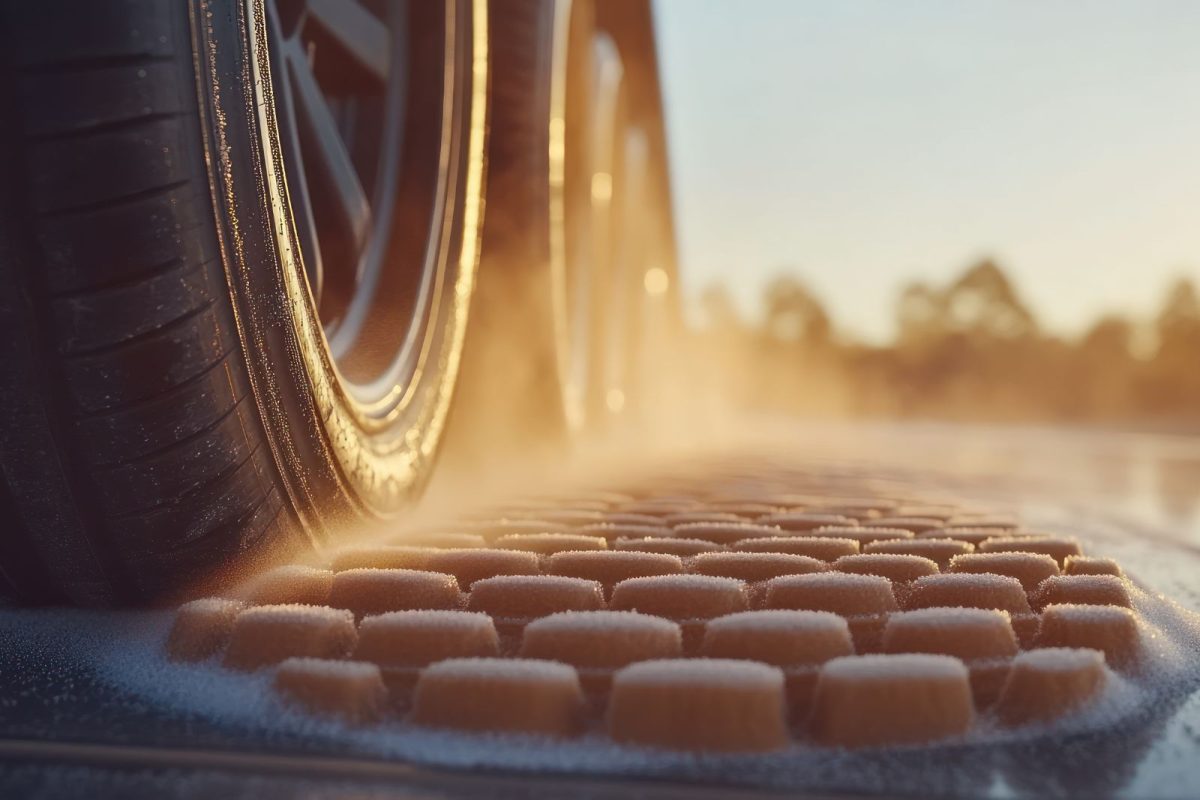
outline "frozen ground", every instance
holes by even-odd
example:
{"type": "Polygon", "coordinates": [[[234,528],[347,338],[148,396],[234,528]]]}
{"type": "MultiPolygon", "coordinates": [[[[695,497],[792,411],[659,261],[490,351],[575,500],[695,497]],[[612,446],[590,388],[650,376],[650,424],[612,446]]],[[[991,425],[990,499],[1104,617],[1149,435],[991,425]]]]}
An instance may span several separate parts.
{"type": "MultiPolygon", "coordinates": [[[[861,467],[902,476],[1015,510],[1029,526],[1082,536],[1095,554],[1116,557],[1138,583],[1137,610],[1164,634],[1156,642],[1160,672],[1142,686],[1118,683],[1095,710],[1052,731],[1033,731],[1017,736],[984,730],[967,741],[948,746],[848,754],[801,747],[763,757],[700,757],[620,748],[592,736],[566,743],[508,737],[465,736],[390,725],[374,731],[352,730],[289,711],[272,698],[268,675],[236,675],[211,665],[172,666],[161,655],[170,614],[100,614],[76,612],[0,612],[0,735],[8,739],[60,740],[289,755],[329,756],[419,764],[425,786],[437,786],[441,770],[486,770],[581,779],[603,795],[610,780],[645,779],[772,789],[927,795],[1192,797],[1200,786],[1200,641],[1193,613],[1200,611],[1200,531],[1195,524],[1200,492],[1200,445],[1184,440],[1028,431],[1000,436],[981,431],[968,438],[947,428],[911,428],[815,432],[805,440],[861,467]]],[[[31,773],[5,770],[0,785],[19,788],[31,773]]]]}

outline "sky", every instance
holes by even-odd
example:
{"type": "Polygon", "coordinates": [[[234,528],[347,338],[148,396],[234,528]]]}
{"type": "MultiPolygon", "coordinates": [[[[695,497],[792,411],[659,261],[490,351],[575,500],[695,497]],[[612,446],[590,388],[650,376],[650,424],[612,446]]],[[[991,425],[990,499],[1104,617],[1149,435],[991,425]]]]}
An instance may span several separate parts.
{"type": "Polygon", "coordinates": [[[886,341],[894,333],[892,305],[898,288],[915,278],[942,284],[980,257],[992,256],[1004,267],[1046,327],[1065,336],[1080,332],[1102,312],[1152,315],[1174,276],[1200,277],[1200,2],[1155,0],[912,0],[654,0],[684,292],[693,310],[700,290],[716,281],[726,283],[747,318],[756,313],[763,283],[786,271],[798,275],[816,291],[844,332],[867,341],[886,341]]]}

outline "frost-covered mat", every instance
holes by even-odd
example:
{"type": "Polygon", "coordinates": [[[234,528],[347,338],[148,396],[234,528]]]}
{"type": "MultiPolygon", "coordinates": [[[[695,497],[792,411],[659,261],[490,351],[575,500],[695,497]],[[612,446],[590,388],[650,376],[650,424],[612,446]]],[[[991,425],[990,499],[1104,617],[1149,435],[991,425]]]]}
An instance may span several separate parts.
{"type": "MultiPolygon", "coordinates": [[[[397,722],[362,728],[317,719],[292,709],[271,692],[269,671],[241,675],[211,663],[184,665],[167,661],[163,646],[170,623],[170,614],[100,614],[81,612],[3,612],[0,617],[5,652],[25,655],[5,668],[43,676],[58,735],[69,735],[73,715],[95,713],[97,730],[120,714],[150,713],[157,721],[145,727],[146,744],[158,743],[155,726],[173,731],[176,746],[203,732],[208,744],[289,752],[304,750],[394,759],[436,767],[620,777],[625,776],[794,789],[977,795],[1084,793],[1116,790],[1130,796],[1187,796],[1200,778],[1200,702],[1193,693],[1200,668],[1200,623],[1197,616],[1165,598],[1134,589],[1134,605],[1145,627],[1151,667],[1136,683],[1112,679],[1098,704],[1051,727],[1008,731],[982,720],[964,740],[932,746],[848,752],[798,745],[764,756],[717,756],[671,753],[617,746],[595,733],[567,741],[496,735],[470,735],[423,729],[397,722]],[[78,695],[94,678],[113,692],[106,709],[78,695]]],[[[11,695],[3,704],[10,725],[26,703],[11,695]]]]}
{"type": "MultiPolygon", "coordinates": [[[[1138,669],[1110,672],[1102,693],[1081,710],[1048,725],[1005,727],[989,712],[981,713],[967,735],[930,745],[846,750],[818,747],[803,732],[784,749],[758,755],[723,755],[675,752],[615,744],[596,718],[581,736],[563,738],[454,732],[418,726],[394,717],[367,724],[342,723],[301,711],[276,692],[274,668],[242,673],[222,665],[220,656],[195,663],[171,662],[165,653],[172,613],[0,612],[0,735],[302,755],[318,754],[403,762],[436,771],[463,770],[618,781],[633,778],[706,786],[723,785],[798,792],[933,796],[1067,796],[1191,797],[1200,778],[1200,551],[1185,539],[1108,514],[1093,498],[1069,497],[1049,486],[1039,493],[975,475],[968,480],[898,469],[886,477],[891,486],[936,484],[1018,513],[1027,528],[1080,537],[1089,556],[1114,557],[1124,569],[1144,656],[1138,669]]],[[[739,524],[719,517],[703,523],[708,512],[683,510],[676,521],[691,542],[724,549],[712,563],[737,561],[721,537],[739,524]]],[[[662,512],[648,502],[621,510],[633,534],[648,512],[662,512]]],[[[863,475],[856,466],[826,465],[830,473],[857,482],[863,475]]],[[[588,527],[595,512],[579,504],[569,524],[588,527]]],[[[815,514],[797,513],[783,520],[803,533],[815,514]]],[[[729,504],[720,513],[756,514],[755,503],[729,504]]],[[[525,538],[520,543],[543,548],[563,542],[525,538]]],[[[877,539],[868,523],[858,530],[864,543],[877,539]]],[[[915,624],[940,615],[908,611],[915,624]]],[[[699,576],[678,576],[665,583],[695,582],[699,576]]],[[[499,589],[526,578],[492,580],[499,589]]],[[[539,557],[545,566],[556,558],[547,548],[539,557]]]]}

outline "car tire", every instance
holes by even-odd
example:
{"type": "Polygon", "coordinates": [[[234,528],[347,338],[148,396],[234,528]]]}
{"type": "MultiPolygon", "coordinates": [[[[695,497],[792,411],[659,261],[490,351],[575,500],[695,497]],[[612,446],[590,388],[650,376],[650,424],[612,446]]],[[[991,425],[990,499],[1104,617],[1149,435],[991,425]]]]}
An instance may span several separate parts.
{"type": "MultiPolygon", "coordinates": [[[[423,271],[407,302],[414,320],[389,368],[408,358],[390,390],[375,394],[331,351],[296,201],[303,189],[288,150],[277,49],[269,0],[170,2],[127,0],[99,3],[46,0],[0,7],[0,410],[0,583],[23,600],[94,605],[133,604],[192,593],[280,554],[333,541],[339,528],[392,516],[422,488],[438,450],[458,370],[477,261],[483,207],[488,39],[485,1],[450,0],[439,23],[444,47],[438,135],[412,134],[398,159],[430,161],[418,148],[435,141],[451,171],[434,177],[439,205],[422,218],[436,274],[423,271]]],[[[386,219],[411,220],[404,177],[386,219]]],[[[420,14],[442,13],[442,4],[409,4],[408,25],[420,14]]],[[[367,311],[387,324],[395,310],[380,302],[367,311]]],[[[418,52],[436,37],[412,35],[406,52],[418,52]]]]}

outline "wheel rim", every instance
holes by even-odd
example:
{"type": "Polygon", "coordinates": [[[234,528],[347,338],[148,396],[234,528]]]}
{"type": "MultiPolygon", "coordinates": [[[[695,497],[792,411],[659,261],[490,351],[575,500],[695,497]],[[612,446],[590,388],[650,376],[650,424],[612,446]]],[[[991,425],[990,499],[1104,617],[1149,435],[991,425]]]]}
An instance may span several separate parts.
{"type": "Polygon", "coordinates": [[[589,3],[563,3],[559,5],[550,129],[551,253],[558,366],[564,411],[569,427],[577,432],[625,410],[629,397],[629,324],[636,321],[639,296],[628,291],[632,275],[640,275],[645,255],[631,239],[640,239],[644,210],[640,202],[637,169],[630,161],[631,154],[645,166],[645,142],[641,132],[630,126],[621,112],[625,71],[619,50],[610,36],[594,27],[589,3]]]}
{"type": "Polygon", "coordinates": [[[444,128],[449,125],[440,72],[452,70],[454,35],[447,36],[448,19],[439,4],[390,0],[267,0],[268,32],[281,145],[295,225],[306,276],[338,376],[370,417],[385,418],[394,410],[417,367],[416,358],[432,312],[432,293],[444,265],[435,252],[447,187],[444,128]]]}
{"type": "Polygon", "coordinates": [[[571,343],[573,379],[592,387],[587,392],[591,407],[586,410],[592,414],[605,408],[613,414],[624,409],[625,389],[619,366],[621,354],[617,344],[626,312],[625,298],[621,292],[623,265],[619,245],[626,232],[618,197],[623,191],[622,151],[625,135],[619,114],[624,68],[617,46],[607,34],[598,34],[592,40],[593,87],[591,117],[590,174],[587,178],[591,233],[589,243],[590,256],[580,261],[582,290],[573,291],[573,312],[577,319],[571,343]]]}
{"type": "MultiPolygon", "coordinates": [[[[294,180],[284,156],[278,84],[278,28],[273,35],[266,0],[242,0],[231,7],[219,0],[202,0],[192,6],[192,35],[210,187],[238,339],[250,376],[250,386],[277,473],[303,529],[318,543],[342,531],[347,521],[388,518],[406,505],[427,480],[445,429],[462,356],[479,255],[485,185],[489,64],[488,0],[409,3],[410,34],[414,17],[436,17],[441,35],[409,40],[415,64],[438,60],[408,91],[406,119],[422,119],[415,99],[426,93],[433,110],[431,131],[406,128],[396,219],[402,230],[391,241],[419,245],[420,257],[387,263],[436,264],[425,324],[409,379],[391,384],[376,402],[367,402],[346,377],[346,366],[334,361],[306,271],[292,201],[294,180]],[[437,207],[426,198],[432,193],[443,212],[414,223],[404,204],[414,184],[420,189],[421,208],[437,207]],[[414,162],[433,176],[411,169],[414,162]]],[[[408,315],[394,325],[408,338],[412,320],[408,315]]],[[[402,362],[402,349],[384,350],[392,364],[402,362]]]]}

